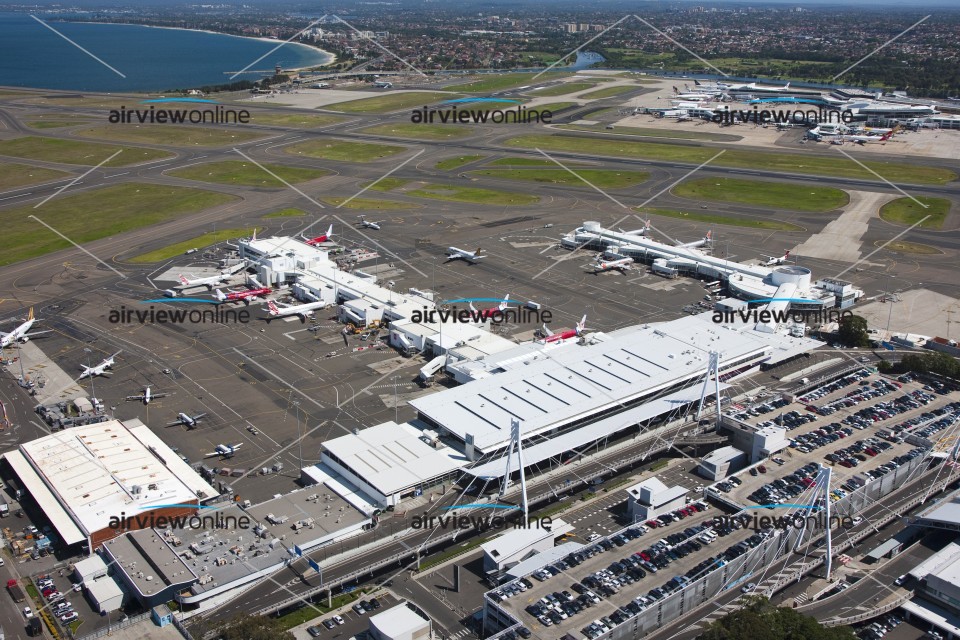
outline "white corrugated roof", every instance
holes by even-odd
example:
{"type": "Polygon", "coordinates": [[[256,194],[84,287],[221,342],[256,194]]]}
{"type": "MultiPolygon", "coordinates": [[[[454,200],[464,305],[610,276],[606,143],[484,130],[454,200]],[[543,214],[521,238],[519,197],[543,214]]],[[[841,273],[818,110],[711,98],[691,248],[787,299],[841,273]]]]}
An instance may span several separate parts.
{"type": "Polygon", "coordinates": [[[370,626],[380,631],[389,633],[391,637],[405,637],[425,627],[429,627],[429,622],[414,612],[403,603],[373,616],[369,619],[370,626]]]}
{"type": "Polygon", "coordinates": [[[699,377],[706,371],[710,350],[720,351],[721,364],[743,357],[767,353],[781,357],[776,351],[806,350],[819,343],[813,341],[785,343],[782,336],[732,329],[700,316],[691,316],[671,322],[616,332],[615,338],[596,344],[558,349],[502,373],[473,381],[464,386],[415,399],[410,404],[423,415],[462,439],[472,433],[476,446],[483,452],[504,447],[509,440],[511,419],[520,419],[524,436],[551,430],[565,423],[699,377]]]}
{"type": "Polygon", "coordinates": [[[75,523],[73,518],[49,489],[43,480],[35,471],[21,451],[15,450],[6,453],[4,456],[24,485],[24,489],[34,498],[66,545],[70,545],[86,541],[87,537],[75,523]]]}
{"type": "Polygon", "coordinates": [[[323,447],[351,469],[355,474],[386,496],[463,467],[468,462],[463,455],[445,446],[437,450],[420,439],[421,432],[409,424],[399,425],[391,421],[325,442],[323,447]]]}
{"type": "MultiPolygon", "coordinates": [[[[142,508],[197,501],[197,495],[164,461],[183,463],[162,441],[143,442],[121,422],[116,420],[68,429],[21,445],[20,452],[64,508],[71,513],[76,524],[89,534],[108,526],[110,519],[124,513],[132,515],[142,508]]],[[[136,426],[143,425],[138,421],[129,421],[136,426]]]]}

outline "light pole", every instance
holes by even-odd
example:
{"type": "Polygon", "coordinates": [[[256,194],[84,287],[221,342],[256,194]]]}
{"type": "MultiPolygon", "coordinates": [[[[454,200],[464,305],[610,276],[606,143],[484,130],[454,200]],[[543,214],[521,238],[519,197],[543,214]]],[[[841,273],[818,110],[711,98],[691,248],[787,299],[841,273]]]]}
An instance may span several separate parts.
{"type": "MultiPolygon", "coordinates": [[[[94,382],[95,375],[92,372],[89,377],[90,377],[91,389],[91,398],[94,404],[96,402],[94,382]]],[[[87,361],[87,367],[89,371],[90,367],[90,362],[89,355],[92,351],[86,347],[82,350],[88,354],[87,361]]]]}
{"type": "Polygon", "coordinates": [[[398,421],[398,409],[397,386],[397,380],[398,376],[393,376],[394,390],[395,415],[395,423],[399,422],[398,421]]]}
{"type": "Polygon", "coordinates": [[[300,424],[299,411],[300,401],[295,399],[292,403],[296,409],[297,423],[298,448],[299,452],[299,459],[300,469],[303,470],[302,443],[302,439],[300,436],[300,424]]]}

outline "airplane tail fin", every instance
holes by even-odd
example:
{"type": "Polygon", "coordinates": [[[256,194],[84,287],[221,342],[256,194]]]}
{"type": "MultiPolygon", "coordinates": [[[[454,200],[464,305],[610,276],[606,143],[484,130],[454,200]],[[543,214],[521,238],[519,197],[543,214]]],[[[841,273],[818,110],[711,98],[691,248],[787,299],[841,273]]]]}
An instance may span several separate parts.
{"type": "Polygon", "coordinates": [[[785,84],[784,90],[789,89],[790,85],[790,82],[789,82],[785,84]]]}
{"type": "Polygon", "coordinates": [[[178,274],[178,279],[181,283],[181,284],[185,286],[189,285],[189,281],[181,274],[179,276],[178,274]]]}
{"type": "Polygon", "coordinates": [[[695,79],[695,85],[697,86],[701,86],[701,82],[700,84],[699,80],[695,79]]]}
{"type": "Polygon", "coordinates": [[[508,293],[498,307],[501,311],[507,309],[508,303],[510,298],[510,294],[508,293]]]}
{"type": "Polygon", "coordinates": [[[28,315],[28,321],[34,319],[34,311],[33,307],[30,307],[28,315]]]}
{"type": "Polygon", "coordinates": [[[578,335],[584,330],[586,322],[586,314],[584,314],[581,320],[576,326],[577,333],[578,335]]]}
{"type": "Polygon", "coordinates": [[[267,305],[269,310],[270,315],[277,315],[279,314],[279,310],[275,303],[272,301],[268,301],[267,305]]]}
{"type": "Polygon", "coordinates": [[[542,330],[545,335],[549,337],[550,336],[554,335],[552,331],[547,327],[545,323],[543,323],[542,326],[542,330]]]}
{"type": "Polygon", "coordinates": [[[786,260],[789,256],[790,252],[789,248],[787,251],[786,249],[784,256],[784,260],[786,260]]]}
{"type": "Polygon", "coordinates": [[[712,230],[708,230],[707,235],[706,233],[705,239],[707,242],[711,242],[712,240],[712,230]]]}
{"type": "Polygon", "coordinates": [[[475,252],[476,257],[477,256],[480,256],[482,252],[482,248],[480,247],[478,247],[475,252]]]}
{"type": "Polygon", "coordinates": [[[891,131],[882,136],[880,140],[882,142],[887,140],[891,138],[893,134],[893,132],[891,131]]]}
{"type": "Polygon", "coordinates": [[[472,302],[469,302],[468,305],[471,311],[475,313],[477,312],[477,311],[472,302]]]}
{"type": "Polygon", "coordinates": [[[218,301],[222,302],[226,300],[226,296],[218,287],[215,291],[215,296],[218,301]]]}
{"type": "Polygon", "coordinates": [[[327,239],[331,238],[333,235],[333,225],[332,222],[329,226],[327,231],[325,235],[326,235],[327,239]]]}

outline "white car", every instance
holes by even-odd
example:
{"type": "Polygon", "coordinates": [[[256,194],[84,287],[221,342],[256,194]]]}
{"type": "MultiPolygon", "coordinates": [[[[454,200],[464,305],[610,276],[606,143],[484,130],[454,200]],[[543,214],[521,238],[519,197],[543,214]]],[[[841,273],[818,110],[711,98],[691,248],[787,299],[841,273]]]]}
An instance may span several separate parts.
{"type": "Polygon", "coordinates": [[[25,606],[22,611],[23,611],[23,613],[24,617],[28,619],[33,617],[34,614],[29,606],[25,606]]]}
{"type": "Polygon", "coordinates": [[[343,625],[345,622],[343,618],[339,615],[335,615],[332,619],[338,625],[343,625]]]}

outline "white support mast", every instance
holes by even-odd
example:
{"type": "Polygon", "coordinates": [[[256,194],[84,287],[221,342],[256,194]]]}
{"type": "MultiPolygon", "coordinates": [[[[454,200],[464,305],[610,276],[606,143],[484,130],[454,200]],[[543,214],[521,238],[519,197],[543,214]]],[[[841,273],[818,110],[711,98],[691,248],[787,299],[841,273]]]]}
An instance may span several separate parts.
{"type": "Polygon", "coordinates": [[[529,518],[529,511],[524,467],[525,467],[523,456],[520,429],[520,421],[514,417],[511,421],[511,439],[508,447],[506,459],[506,467],[500,496],[504,496],[510,485],[511,465],[513,458],[514,448],[516,451],[520,476],[521,494],[524,523],[528,522],[529,518]]]}
{"type": "Polygon", "coordinates": [[[721,417],[721,409],[719,365],[720,359],[719,353],[713,350],[709,354],[710,357],[706,372],[695,419],[699,420],[703,409],[703,405],[712,375],[714,382],[714,387],[717,416],[717,426],[720,427],[721,417]]]}

